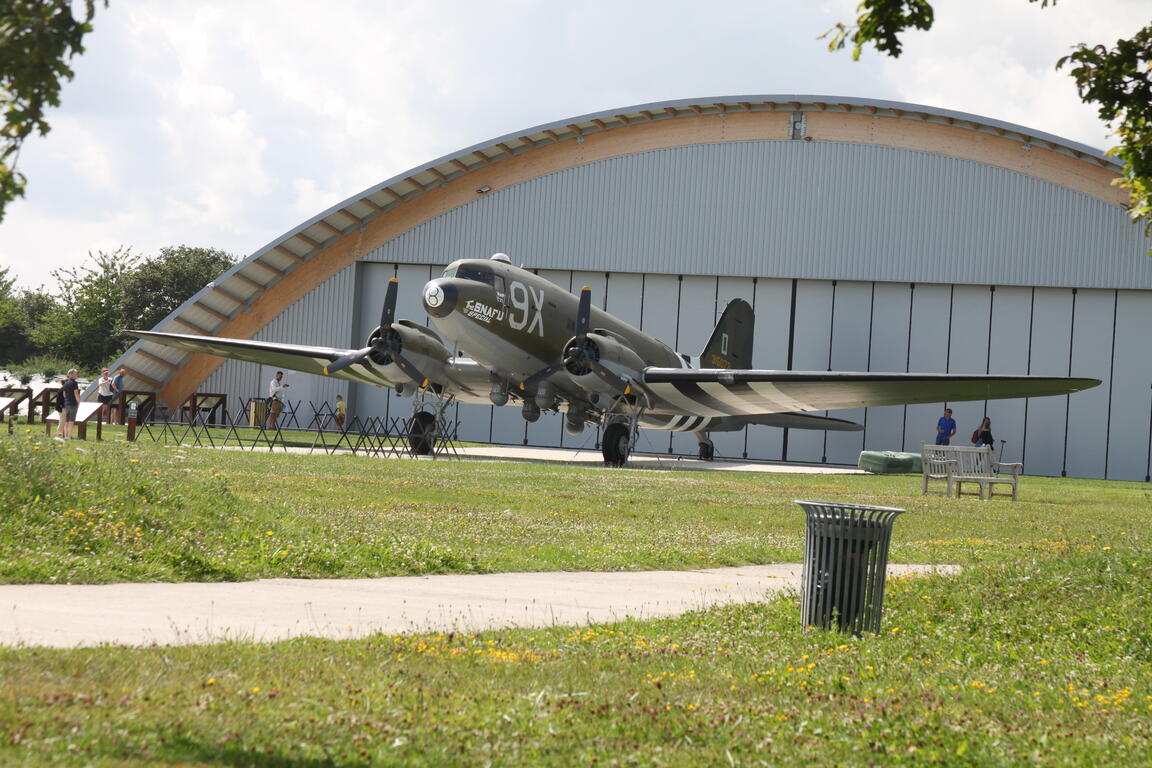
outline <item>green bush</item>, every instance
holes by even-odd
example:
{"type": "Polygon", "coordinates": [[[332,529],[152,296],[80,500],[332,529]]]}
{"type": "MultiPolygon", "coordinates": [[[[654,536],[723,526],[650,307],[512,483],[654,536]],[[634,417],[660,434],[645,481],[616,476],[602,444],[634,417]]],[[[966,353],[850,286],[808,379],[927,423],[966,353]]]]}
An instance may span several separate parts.
{"type": "Polygon", "coordinates": [[[31,373],[38,373],[47,381],[63,375],[69,370],[79,366],[67,360],[50,354],[42,354],[29,357],[20,364],[20,368],[31,373]]]}

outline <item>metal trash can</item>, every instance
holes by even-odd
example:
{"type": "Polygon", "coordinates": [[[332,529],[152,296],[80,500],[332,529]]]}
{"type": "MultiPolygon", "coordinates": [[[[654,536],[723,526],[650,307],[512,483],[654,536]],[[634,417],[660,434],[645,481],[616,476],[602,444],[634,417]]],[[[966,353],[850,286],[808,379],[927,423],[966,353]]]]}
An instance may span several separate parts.
{"type": "Polygon", "coordinates": [[[804,626],[831,628],[834,623],[838,630],[860,636],[864,631],[879,632],[888,553],[893,520],[905,510],[895,508],[800,500],[795,501],[804,508],[806,515],[806,531],[801,593],[801,619],[804,626]]]}

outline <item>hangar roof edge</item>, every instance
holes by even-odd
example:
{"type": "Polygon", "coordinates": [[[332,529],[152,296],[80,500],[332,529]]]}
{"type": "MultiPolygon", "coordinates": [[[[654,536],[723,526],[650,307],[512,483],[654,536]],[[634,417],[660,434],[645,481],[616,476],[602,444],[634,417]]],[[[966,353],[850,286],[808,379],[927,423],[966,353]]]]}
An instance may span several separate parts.
{"type": "Polygon", "coordinates": [[[334,205],[256,251],[254,256],[270,251],[298,236],[304,236],[304,246],[321,245],[304,233],[317,226],[347,234],[327,220],[341,215],[344,220],[362,223],[366,220],[348,209],[358,205],[372,210],[367,218],[467,172],[509,156],[578,136],[650,121],[688,116],[682,112],[702,115],[762,111],[826,111],[855,112],[941,123],[1016,139],[1024,143],[1042,143],[1050,149],[1120,171],[1122,165],[1102,150],[1051,134],[1016,124],[968,113],[905,102],[824,95],[737,95],[654,102],[606,110],[542,124],[478,143],[402,172],[334,205]]]}

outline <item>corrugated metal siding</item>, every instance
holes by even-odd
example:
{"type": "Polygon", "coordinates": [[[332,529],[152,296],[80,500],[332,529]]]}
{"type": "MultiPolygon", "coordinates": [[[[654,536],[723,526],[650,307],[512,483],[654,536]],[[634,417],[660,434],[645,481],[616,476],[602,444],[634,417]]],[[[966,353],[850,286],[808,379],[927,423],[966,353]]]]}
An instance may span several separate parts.
{"type": "Polygon", "coordinates": [[[642,271],[649,266],[671,273],[977,284],[1152,288],[1152,242],[1128,221],[1124,211],[1081,193],[1002,168],[923,152],[862,144],[796,141],[767,141],[700,145],[657,150],[571,168],[487,194],[422,225],[369,253],[367,260],[436,264],[503,251],[531,267],[642,271]]]}
{"type": "MultiPolygon", "coordinates": [[[[358,347],[364,339],[353,339],[355,280],[356,267],[352,265],[323,282],[271,321],[253,339],[316,345],[358,347]]],[[[267,385],[274,372],[266,367],[246,362],[229,360],[220,365],[197,391],[229,394],[231,413],[240,413],[235,409],[246,399],[266,396],[267,385]]],[[[320,403],[331,402],[337,393],[348,396],[349,382],[305,374],[294,374],[290,378],[293,384],[288,399],[292,401],[313,402],[318,408],[320,403]]],[[[311,416],[311,406],[303,405],[300,413],[305,416],[311,416]]]]}

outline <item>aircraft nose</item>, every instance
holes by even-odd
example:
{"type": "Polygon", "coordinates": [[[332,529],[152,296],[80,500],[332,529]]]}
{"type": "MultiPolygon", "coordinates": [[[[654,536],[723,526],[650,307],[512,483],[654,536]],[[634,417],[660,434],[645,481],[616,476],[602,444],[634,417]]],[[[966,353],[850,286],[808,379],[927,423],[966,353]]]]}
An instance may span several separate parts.
{"type": "Polygon", "coordinates": [[[428,282],[424,289],[422,298],[425,310],[432,317],[445,317],[453,311],[457,302],[458,293],[456,287],[449,281],[441,279],[435,279],[428,282]]]}

